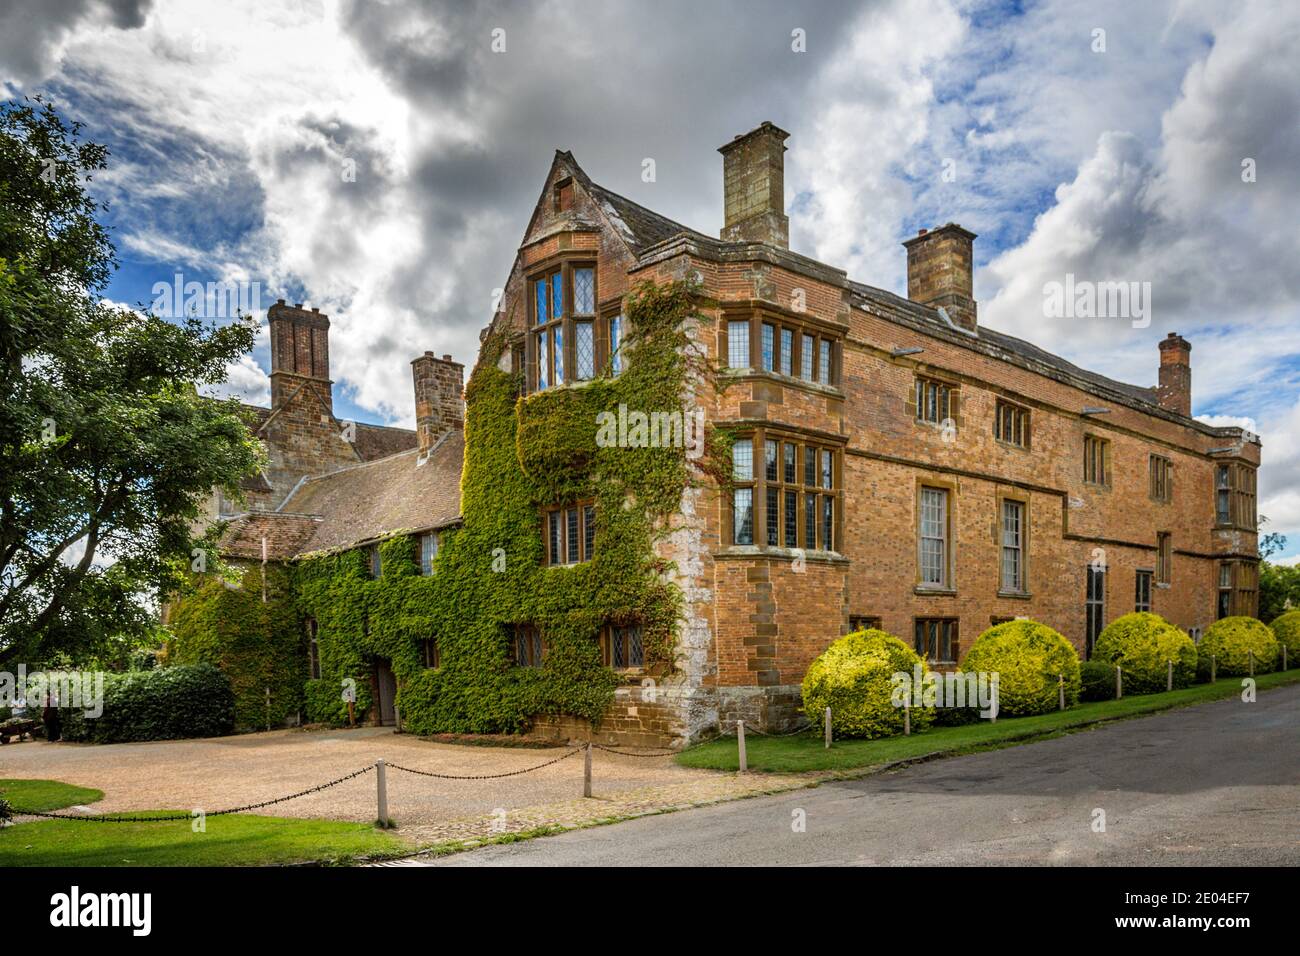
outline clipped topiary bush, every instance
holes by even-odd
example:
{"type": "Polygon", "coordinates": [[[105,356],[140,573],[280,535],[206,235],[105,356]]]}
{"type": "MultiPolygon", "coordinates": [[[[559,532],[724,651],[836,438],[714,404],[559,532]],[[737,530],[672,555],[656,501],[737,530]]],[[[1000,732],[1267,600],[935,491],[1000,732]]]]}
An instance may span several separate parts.
{"type": "MultiPolygon", "coordinates": [[[[1300,666],[1300,623],[1300,608],[1285,613],[1275,619],[1270,626],[1279,645],[1279,655],[1281,646],[1285,645],[1287,652],[1287,667],[1293,667],[1300,666]]],[[[1281,663],[1279,658],[1279,668],[1281,663]]]]}
{"type": "Polygon", "coordinates": [[[234,728],[235,699],[229,679],[213,664],[170,666],[147,671],[105,675],[102,714],[95,718],[86,717],[83,708],[61,707],[62,737],[67,740],[106,743],[220,736],[232,733],[234,728]]]}
{"type": "Polygon", "coordinates": [[[1058,709],[1058,675],[1064,675],[1066,704],[1070,706],[1078,702],[1080,691],[1080,672],[1078,655],[1068,640],[1052,628],[1031,620],[1014,620],[991,627],[977,638],[962,663],[962,671],[999,674],[999,716],[1025,716],[1045,713],[1058,709]]]}
{"type": "Polygon", "coordinates": [[[1114,699],[1116,690],[1115,669],[1113,665],[1095,659],[1080,663],[1080,677],[1081,683],[1080,700],[1084,702],[1094,702],[1114,699]]]}
{"type": "Polygon", "coordinates": [[[1174,660],[1173,687],[1178,688],[1190,686],[1195,681],[1198,652],[1190,636],[1158,615],[1147,612],[1136,612],[1123,615],[1107,626],[1099,635],[1091,659],[1123,667],[1124,693],[1152,693],[1166,690],[1168,681],[1168,661],[1174,660]]]}
{"type": "Polygon", "coordinates": [[[1276,667],[1280,654],[1278,641],[1271,628],[1254,618],[1243,616],[1232,616],[1218,620],[1206,630],[1198,648],[1198,671],[1205,676],[1209,674],[1213,658],[1217,675],[1224,676],[1248,675],[1251,669],[1250,655],[1253,651],[1255,674],[1271,671],[1276,667]]]}
{"type": "MultiPolygon", "coordinates": [[[[838,738],[874,738],[903,733],[904,727],[903,709],[893,704],[894,674],[901,672],[911,676],[919,664],[923,674],[929,672],[925,662],[901,640],[881,630],[869,629],[842,636],[811,664],[801,685],[805,714],[819,727],[826,707],[831,707],[833,733],[838,738]]],[[[912,707],[911,726],[914,731],[928,726],[934,719],[933,709],[912,707]]]]}

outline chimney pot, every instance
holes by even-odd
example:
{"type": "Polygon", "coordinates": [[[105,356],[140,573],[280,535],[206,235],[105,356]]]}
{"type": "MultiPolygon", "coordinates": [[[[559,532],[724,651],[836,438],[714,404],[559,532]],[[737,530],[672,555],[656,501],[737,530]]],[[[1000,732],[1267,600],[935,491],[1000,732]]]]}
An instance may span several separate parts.
{"type": "Polygon", "coordinates": [[[463,367],[451,360],[449,355],[440,360],[432,351],[425,351],[422,356],[412,361],[419,457],[423,460],[442,437],[454,429],[464,428],[463,367]]]}
{"type": "Polygon", "coordinates": [[[719,236],[725,241],[758,242],[788,249],[788,219],[784,211],[784,142],[790,135],[769,121],[765,121],[751,132],[735,136],[732,141],[718,149],[724,159],[724,224],[719,236]]]}
{"type": "Polygon", "coordinates": [[[908,299],[935,309],[942,307],[957,324],[971,332],[977,329],[977,304],[973,297],[973,242],[977,235],[951,222],[931,230],[919,228],[918,235],[902,243],[907,250],[908,299]]]}
{"type": "Polygon", "coordinates": [[[281,299],[267,311],[271,345],[271,389],[272,409],[279,408],[290,395],[308,378],[325,384],[320,391],[332,415],[328,342],[329,319],[316,308],[305,314],[298,303],[291,311],[281,299]]]}
{"type": "Polygon", "coordinates": [[[1190,358],[1191,344],[1179,334],[1171,332],[1158,343],[1160,358],[1158,373],[1157,399],[1159,406],[1185,416],[1191,416],[1191,377],[1190,358]]]}

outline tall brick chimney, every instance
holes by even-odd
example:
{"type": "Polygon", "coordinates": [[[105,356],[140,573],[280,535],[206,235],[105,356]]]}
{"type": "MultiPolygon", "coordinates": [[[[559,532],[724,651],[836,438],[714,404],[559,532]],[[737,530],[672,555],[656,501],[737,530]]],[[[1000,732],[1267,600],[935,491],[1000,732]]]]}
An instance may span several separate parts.
{"type": "Polygon", "coordinates": [[[974,332],[977,324],[977,304],[973,298],[973,241],[976,235],[951,222],[932,230],[920,230],[918,235],[902,243],[907,250],[908,299],[936,309],[942,306],[955,324],[974,332]]]}
{"type": "Polygon", "coordinates": [[[738,136],[718,150],[724,157],[724,226],[719,236],[725,241],[755,241],[788,249],[788,219],[784,211],[784,142],[790,134],[765,120],[758,128],[738,136]]]}
{"type": "Polygon", "coordinates": [[[1162,407],[1186,416],[1191,415],[1191,378],[1190,357],[1191,345],[1177,333],[1171,332],[1159,342],[1160,360],[1157,392],[1158,404],[1162,407]]]}
{"type": "Polygon", "coordinates": [[[267,312],[271,343],[271,394],[272,408],[277,409],[305,382],[317,382],[319,393],[332,414],[332,382],[329,376],[328,333],[330,320],[317,309],[304,310],[300,304],[289,306],[280,298],[267,312]]]}
{"type": "Polygon", "coordinates": [[[412,361],[419,457],[422,462],[435,445],[452,429],[464,429],[463,376],[463,365],[453,361],[450,355],[445,355],[440,359],[427,350],[423,355],[412,361]]]}

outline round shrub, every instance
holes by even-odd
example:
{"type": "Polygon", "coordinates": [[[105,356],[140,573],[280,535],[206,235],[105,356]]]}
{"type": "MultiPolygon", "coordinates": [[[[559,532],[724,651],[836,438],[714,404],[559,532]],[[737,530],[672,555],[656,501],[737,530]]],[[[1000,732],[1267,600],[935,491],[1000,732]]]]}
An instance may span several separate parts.
{"type": "Polygon", "coordinates": [[[1092,653],[1092,660],[1117,665],[1123,669],[1124,692],[1138,694],[1165,691],[1168,684],[1168,661],[1174,660],[1173,687],[1178,688],[1190,686],[1195,678],[1198,653],[1195,644],[1187,634],[1158,615],[1146,612],[1124,614],[1107,626],[1098,637],[1092,653]]]}
{"type": "Polygon", "coordinates": [[[1300,609],[1289,611],[1276,618],[1270,626],[1279,645],[1279,654],[1281,645],[1285,645],[1287,652],[1287,661],[1288,667],[1294,667],[1300,664],[1300,609]]]}
{"type": "MultiPolygon", "coordinates": [[[[837,737],[875,738],[902,733],[904,728],[904,708],[893,706],[894,674],[902,672],[912,677],[918,664],[923,675],[929,671],[925,662],[901,640],[881,630],[869,629],[847,635],[837,640],[810,665],[801,686],[805,713],[814,724],[820,727],[826,706],[831,708],[833,733],[837,737]]],[[[913,730],[923,729],[933,721],[933,709],[912,707],[911,724],[913,730]]]]}
{"type": "Polygon", "coordinates": [[[1080,663],[1080,677],[1081,683],[1080,700],[1086,702],[1104,701],[1114,699],[1116,689],[1115,666],[1095,659],[1080,663]]]}
{"type": "Polygon", "coordinates": [[[1253,651],[1254,672],[1258,674],[1273,670],[1279,656],[1279,643],[1272,630],[1257,619],[1244,616],[1232,616],[1218,620],[1207,629],[1200,643],[1199,650],[1198,670],[1204,674],[1209,674],[1213,657],[1217,675],[1226,676],[1246,675],[1250,673],[1250,655],[1253,651]]]}
{"type": "Polygon", "coordinates": [[[1066,704],[1070,706],[1078,702],[1080,691],[1080,671],[1078,654],[1068,640],[1052,628],[1030,620],[1013,620],[989,628],[976,639],[962,663],[963,672],[997,673],[999,677],[999,716],[1025,716],[1045,713],[1058,708],[1058,675],[1064,675],[1066,704]]]}

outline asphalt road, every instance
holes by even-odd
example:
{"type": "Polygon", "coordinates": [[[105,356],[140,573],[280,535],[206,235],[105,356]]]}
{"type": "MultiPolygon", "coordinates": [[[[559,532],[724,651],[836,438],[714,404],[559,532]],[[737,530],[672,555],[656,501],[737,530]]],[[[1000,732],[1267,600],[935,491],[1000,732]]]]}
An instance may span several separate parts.
{"type": "Polygon", "coordinates": [[[636,820],[508,845],[492,846],[434,861],[439,866],[872,865],[882,864],[1255,865],[1300,864],[1300,685],[1263,692],[1254,704],[1232,699],[1100,727],[1095,730],[1003,750],[938,761],[860,780],[636,820]],[[1097,810],[1105,812],[1105,832],[1094,832],[1097,810]],[[806,829],[794,832],[801,813],[806,829]]]}

